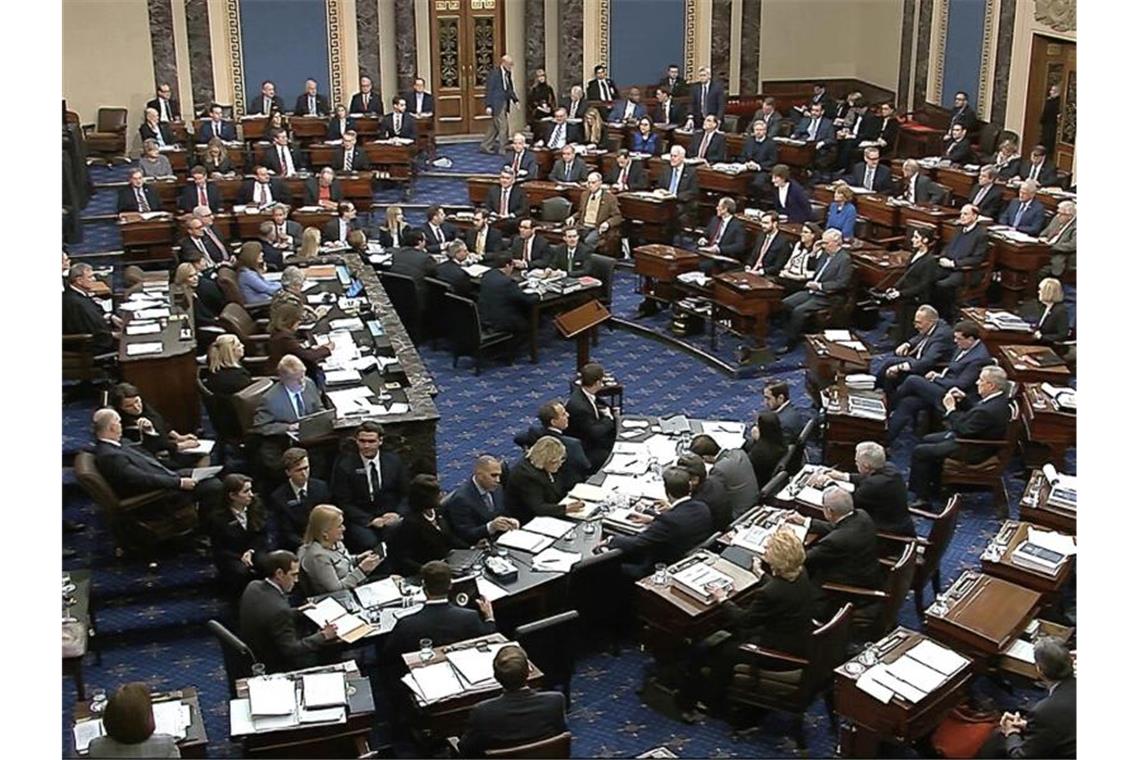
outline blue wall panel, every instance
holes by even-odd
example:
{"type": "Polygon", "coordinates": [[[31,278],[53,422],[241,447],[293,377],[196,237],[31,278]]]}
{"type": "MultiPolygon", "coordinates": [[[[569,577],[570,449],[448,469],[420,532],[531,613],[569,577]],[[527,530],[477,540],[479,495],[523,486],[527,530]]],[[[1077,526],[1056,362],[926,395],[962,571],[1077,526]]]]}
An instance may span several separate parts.
{"type": "Polygon", "coordinates": [[[297,97],[303,92],[305,79],[312,78],[318,82],[318,91],[329,97],[330,91],[326,6],[324,0],[240,0],[243,65],[247,100],[259,93],[263,81],[270,80],[274,82],[287,111],[291,111],[297,97]]]}
{"type": "Polygon", "coordinates": [[[987,0],[949,0],[946,38],[944,47],[942,101],[943,107],[952,107],[955,92],[961,90],[968,94],[971,105],[976,108],[979,88],[983,39],[987,0]]]}
{"type": "MultiPolygon", "coordinates": [[[[612,0],[610,8],[610,76],[622,90],[631,85],[642,85],[659,81],[668,65],[673,62],[683,68],[684,34],[684,0],[612,0]]],[[[586,62],[587,73],[598,62],[586,62]]],[[[644,97],[653,93],[642,93],[644,97]]]]}

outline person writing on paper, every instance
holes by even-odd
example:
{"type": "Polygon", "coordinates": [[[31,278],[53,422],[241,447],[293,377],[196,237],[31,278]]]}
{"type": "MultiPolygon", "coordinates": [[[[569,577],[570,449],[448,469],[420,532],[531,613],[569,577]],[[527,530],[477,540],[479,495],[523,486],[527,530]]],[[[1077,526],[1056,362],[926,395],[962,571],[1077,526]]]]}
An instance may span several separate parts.
{"type": "Polygon", "coordinates": [[[331,340],[323,345],[306,346],[299,338],[298,331],[305,317],[303,308],[294,303],[284,303],[271,315],[268,327],[270,334],[268,345],[268,362],[270,366],[276,365],[284,356],[290,355],[295,356],[304,362],[309,377],[319,378],[319,363],[331,355],[336,344],[331,340]]]}
{"type": "Polygon", "coordinates": [[[386,536],[385,529],[399,522],[407,494],[408,482],[406,467],[397,453],[383,450],[384,428],[377,422],[365,421],[356,429],[350,444],[334,464],[331,480],[333,502],[345,511],[348,523],[345,540],[349,549],[355,552],[362,552],[374,547],[386,536]]]}
{"type": "Polygon", "coordinates": [[[502,474],[502,462],[494,456],[483,454],[476,458],[473,475],[457,488],[443,506],[449,522],[460,539],[472,545],[492,538],[496,535],[519,527],[519,521],[507,515],[503,490],[501,486],[502,474]]]}
{"type": "Polygon", "coordinates": [[[406,575],[418,575],[424,564],[430,561],[445,559],[452,549],[468,548],[469,544],[453,533],[449,523],[440,516],[441,490],[437,479],[434,475],[418,474],[412,479],[408,492],[408,516],[393,529],[390,542],[391,555],[394,571],[406,575]]]}
{"type": "Polygon", "coordinates": [[[232,598],[239,597],[247,585],[257,577],[255,568],[269,550],[266,515],[260,501],[253,491],[252,479],[245,475],[231,472],[222,480],[224,495],[225,509],[207,518],[213,558],[219,581],[227,595],[232,598]]]}
{"type": "Polygon", "coordinates": [[[1043,636],[1034,643],[1033,652],[1035,668],[1048,689],[1048,695],[1030,708],[1025,716],[1018,712],[1003,714],[997,729],[982,747],[976,756],[982,758],[1075,758],[1077,754],[1077,691],[1074,654],[1057,637],[1043,636]]]}
{"type": "Polygon", "coordinates": [[[194,434],[182,434],[170,427],[160,413],[142,399],[139,389],[132,384],[123,382],[113,387],[109,395],[110,404],[119,412],[125,436],[133,442],[138,443],[157,457],[169,458],[183,466],[193,466],[199,457],[192,454],[180,455],[199,446],[199,441],[194,434]]]}
{"type": "Polygon", "coordinates": [[[419,612],[398,619],[385,645],[382,661],[392,662],[399,659],[400,655],[417,650],[422,639],[428,639],[433,647],[443,646],[495,632],[494,612],[491,603],[481,597],[475,600],[480,612],[453,605],[449,599],[451,584],[451,571],[446,562],[436,560],[425,563],[421,569],[422,586],[426,601],[419,612]]]}
{"type": "Polygon", "coordinates": [[[906,483],[894,465],[887,461],[886,451],[879,443],[864,440],[856,445],[855,454],[856,473],[852,474],[834,469],[816,471],[808,483],[818,489],[832,482],[847,482],[855,485],[853,499],[855,508],[866,511],[872,518],[880,531],[905,536],[915,536],[914,522],[907,508],[907,494],[906,483]]]}
{"type": "Polygon", "coordinates": [[[580,501],[572,501],[565,505],[561,503],[566,493],[557,476],[566,459],[566,449],[563,443],[553,436],[542,436],[528,449],[524,458],[512,469],[506,490],[506,502],[508,513],[522,524],[529,522],[533,517],[541,515],[559,517],[581,511],[585,505],[580,501]]]}
{"type": "Polygon", "coordinates": [[[322,411],[325,407],[320,392],[312,379],[306,376],[306,367],[301,359],[292,355],[285,355],[276,364],[277,381],[262,398],[254,417],[252,431],[261,435],[276,435],[296,430],[300,418],[322,411]]]}
{"type": "Polygon", "coordinates": [[[239,625],[240,637],[251,649],[257,661],[265,665],[266,673],[277,673],[309,667],[317,664],[317,654],[324,645],[337,637],[334,623],[327,623],[318,631],[302,638],[297,627],[305,618],[301,610],[290,607],[288,597],[299,578],[300,565],[295,553],[285,550],[274,550],[267,555],[261,564],[263,579],[249,583],[242,594],[239,605],[239,625]]]}
{"type": "Polygon", "coordinates": [[[104,735],[92,738],[87,750],[87,758],[180,758],[181,754],[175,738],[169,735],[156,733],[150,688],[143,682],[132,682],[120,686],[110,697],[104,709],[102,720],[104,735]]]}
{"type": "Polygon", "coordinates": [[[369,575],[381,564],[383,556],[372,549],[354,556],[344,547],[345,523],[342,510],[330,504],[317,504],[310,513],[302,542],[297,552],[301,570],[310,594],[317,595],[354,588],[368,580],[369,575]]]}
{"type": "Polygon", "coordinates": [[[459,754],[463,757],[483,757],[485,750],[524,745],[559,735],[567,730],[565,711],[565,695],[556,691],[534,691],[527,684],[530,673],[530,662],[525,651],[520,646],[511,644],[498,650],[493,661],[494,678],[503,687],[503,695],[479,703],[472,709],[466,729],[459,743],[459,754]]]}

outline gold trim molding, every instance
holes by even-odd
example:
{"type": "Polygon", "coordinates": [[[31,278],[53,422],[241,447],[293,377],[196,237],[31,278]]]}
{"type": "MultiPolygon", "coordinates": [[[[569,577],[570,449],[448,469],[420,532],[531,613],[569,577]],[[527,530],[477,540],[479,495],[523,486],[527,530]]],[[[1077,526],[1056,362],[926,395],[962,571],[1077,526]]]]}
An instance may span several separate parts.
{"type": "Polygon", "coordinates": [[[995,6],[995,0],[986,0],[986,5],[981,52],[981,60],[976,108],[978,114],[989,114],[989,102],[993,85],[991,78],[991,71],[993,67],[993,40],[995,32],[995,19],[998,10],[995,6]]]}
{"type": "Polygon", "coordinates": [[[609,52],[610,32],[610,0],[601,0],[599,4],[598,27],[598,60],[605,65],[608,73],[610,68],[609,52]]]}
{"type": "Polygon", "coordinates": [[[697,69],[696,50],[696,40],[697,26],[696,19],[697,11],[696,4],[698,0],[685,0],[684,15],[684,50],[685,70],[683,74],[687,81],[695,78],[697,69]]]}
{"type": "Polygon", "coordinates": [[[927,102],[933,102],[939,105],[943,102],[942,96],[944,73],[944,64],[946,41],[948,32],[949,0],[941,0],[938,7],[939,12],[938,33],[934,38],[935,48],[932,52],[934,61],[933,74],[933,100],[929,91],[926,96],[927,102]]]}
{"type": "Polygon", "coordinates": [[[341,48],[341,30],[340,26],[341,6],[341,0],[326,0],[328,47],[330,86],[330,104],[339,104],[345,102],[344,93],[343,70],[341,48]]]}
{"type": "Polygon", "coordinates": [[[245,99],[240,17],[238,5],[238,0],[225,0],[228,50],[230,60],[231,80],[234,96],[233,106],[235,117],[239,118],[245,115],[245,99]]]}

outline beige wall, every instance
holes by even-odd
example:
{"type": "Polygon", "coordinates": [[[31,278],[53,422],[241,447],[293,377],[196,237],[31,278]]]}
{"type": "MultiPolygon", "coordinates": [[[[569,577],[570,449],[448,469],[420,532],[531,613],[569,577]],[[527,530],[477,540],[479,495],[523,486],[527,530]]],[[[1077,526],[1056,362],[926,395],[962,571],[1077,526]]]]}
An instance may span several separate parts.
{"type": "Polygon", "coordinates": [[[1011,62],[1008,80],[1009,84],[1005,120],[1005,128],[1020,134],[1024,125],[1025,111],[1033,36],[1037,34],[1077,42],[1076,30],[1069,32],[1058,32],[1036,21],[1032,0],[1018,0],[1012,45],[1011,62]]]}
{"type": "Polygon", "coordinates": [[[858,35],[854,38],[851,53],[855,62],[856,78],[893,91],[897,89],[901,46],[903,0],[866,0],[853,4],[859,6],[859,11],[856,15],[858,26],[858,35]]]}
{"type": "Polygon", "coordinates": [[[137,124],[141,123],[146,102],[154,96],[154,77],[147,5],[137,0],[64,0],[62,8],[63,94],[70,109],[76,111],[84,123],[94,122],[99,106],[128,108],[128,149],[138,150],[137,124]]]}

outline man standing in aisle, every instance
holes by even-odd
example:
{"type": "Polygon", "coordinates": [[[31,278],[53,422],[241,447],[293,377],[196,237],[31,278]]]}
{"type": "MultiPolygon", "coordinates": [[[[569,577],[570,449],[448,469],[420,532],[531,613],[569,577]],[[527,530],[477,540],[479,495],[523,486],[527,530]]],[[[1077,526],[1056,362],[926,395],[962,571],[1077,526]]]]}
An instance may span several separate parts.
{"type": "Polygon", "coordinates": [[[492,117],[486,137],[480,147],[481,152],[491,154],[500,154],[505,152],[506,143],[509,137],[509,112],[512,103],[519,103],[513,83],[513,59],[508,54],[501,57],[500,65],[489,73],[486,86],[486,114],[492,117]]]}

